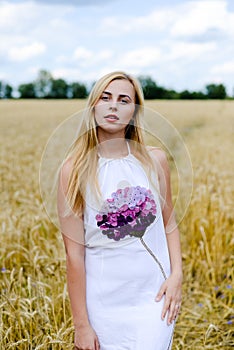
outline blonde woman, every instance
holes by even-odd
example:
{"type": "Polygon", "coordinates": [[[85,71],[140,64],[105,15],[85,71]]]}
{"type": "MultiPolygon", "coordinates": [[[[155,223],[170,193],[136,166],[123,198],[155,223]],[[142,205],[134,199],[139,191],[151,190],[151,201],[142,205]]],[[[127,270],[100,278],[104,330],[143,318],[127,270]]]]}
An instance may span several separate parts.
{"type": "Polygon", "coordinates": [[[79,136],[71,148],[68,156],[62,166],[59,177],[58,196],[58,213],[66,251],[67,273],[67,282],[75,330],[75,348],[95,350],[167,350],[171,348],[174,326],[180,307],[181,301],[182,269],[179,232],[174,219],[171,196],[169,168],[164,152],[158,148],[146,147],[143,140],[141,124],[143,113],[143,94],[138,81],[133,77],[123,72],[114,72],[106,75],[97,82],[90,93],[79,136]]]}

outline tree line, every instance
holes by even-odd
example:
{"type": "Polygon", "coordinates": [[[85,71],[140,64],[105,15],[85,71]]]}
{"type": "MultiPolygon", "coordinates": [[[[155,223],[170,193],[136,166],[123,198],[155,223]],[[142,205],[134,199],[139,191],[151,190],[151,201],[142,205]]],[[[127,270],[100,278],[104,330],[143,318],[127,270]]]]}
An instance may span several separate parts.
{"type": "MultiPolygon", "coordinates": [[[[76,82],[69,83],[62,79],[54,79],[51,73],[45,70],[40,70],[36,79],[32,82],[22,84],[18,86],[17,90],[19,98],[30,99],[36,98],[43,99],[63,99],[86,98],[89,93],[89,89],[84,83],[76,82]]],[[[142,87],[145,99],[187,99],[191,100],[198,99],[220,99],[231,98],[227,94],[225,86],[222,84],[207,84],[204,91],[194,91],[184,90],[180,92],[173,90],[167,89],[164,87],[160,86],[149,76],[139,76],[138,78],[142,87]]],[[[0,80],[0,98],[13,98],[13,90],[12,86],[0,80]]]]}

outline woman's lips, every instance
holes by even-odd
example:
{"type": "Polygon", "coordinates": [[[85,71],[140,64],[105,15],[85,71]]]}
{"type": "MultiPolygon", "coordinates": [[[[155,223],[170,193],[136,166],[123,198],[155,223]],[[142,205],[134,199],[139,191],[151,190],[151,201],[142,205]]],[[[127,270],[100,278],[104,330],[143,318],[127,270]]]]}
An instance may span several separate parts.
{"type": "Polygon", "coordinates": [[[110,114],[104,117],[107,121],[111,122],[115,122],[115,121],[119,120],[118,116],[114,114],[110,114]]]}

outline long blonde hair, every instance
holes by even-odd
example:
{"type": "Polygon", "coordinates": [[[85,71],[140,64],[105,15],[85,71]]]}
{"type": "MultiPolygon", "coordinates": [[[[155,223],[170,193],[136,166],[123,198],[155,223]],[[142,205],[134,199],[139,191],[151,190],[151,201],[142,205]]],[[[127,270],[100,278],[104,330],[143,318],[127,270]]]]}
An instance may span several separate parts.
{"type": "Polygon", "coordinates": [[[87,185],[90,185],[94,193],[100,193],[97,177],[97,170],[98,160],[97,147],[99,143],[97,133],[97,126],[95,122],[94,108],[106,87],[114,80],[120,79],[127,80],[132,84],[135,90],[135,109],[132,120],[125,128],[125,138],[131,141],[136,141],[131,143],[131,151],[138,159],[142,163],[144,167],[150,170],[153,166],[152,160],[147,151],[144,142],[142,120],[144,101],[143,93],[140,85],[137,79],[121,71],[116,71],[106,75],[96,82],[90,93],[85,110],[83,114],[79,134],[69,151],[66,160],[71,159],[72,161],[72,169],[69,176],[67,192],[66,196],[69,206],[75,214],[83,213],[85,205],[85,198],[87,185]]]}

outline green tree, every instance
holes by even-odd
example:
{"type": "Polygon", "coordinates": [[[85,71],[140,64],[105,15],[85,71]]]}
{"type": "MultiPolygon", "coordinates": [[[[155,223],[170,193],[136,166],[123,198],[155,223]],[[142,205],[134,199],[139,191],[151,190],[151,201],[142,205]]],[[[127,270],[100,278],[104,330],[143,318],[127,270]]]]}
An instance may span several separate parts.
{"type": "Polygon", "coordinates": [[[187,90],[182,90],[184,91],[180,92],[180,99],[186,99],[184,100],[192,99],[192,95],[191,92],[187,90]]]}
{"type": "Polygon", "coordinates": [[[37,78],[34,83],[35,87],[36,96],[39,98],[46,98],[50,96],[51,91],[51,87],[53,78],[50,72],[46,70],[39,70],[37,78]]]}
{"type": "Polygon", "coordinates": [[[72,98],[86,98],[88,94],[88,92],[86,86],[84,84],[77,82],[75,82],[70,85],[71,95],[72,98]]]}
{"type": "Polygon", "coordinates": [[[193,91],[191,92],[187,90],[183,90],[185,91],[180,92],[179,97],[180,95],[180,99],[192,100],[199,99],[207,99],[207,98],[206,94],[203,93],[199,91],[193,91]]]}
{"type": "Polygon", "coordinates": [[[146,99],[158,99],[167,98],[166,95],[167,95],[167,91],[165,88],[158,86],[154,80],[149,76],[142,76],[138,77],[138,81],[139,80],[143,90],[145,100],[146,99]]]}
{"type": "Polygon", "coordinates": [[[225,99],[227,96],[226,89],[224,85],[222,84],[210,84],[206,86],[207,97],[210,99],[225,99]]]}
{"type": "Polygon", "coordinates": [[[0,98],[4,98],[4,84],[1,80],[0,83],[0,98]]]}
{"type": "Polygon", "coordinates": [[[202,100],[207,99],[207,95],[200,91],[194,91],[196,92],[192,92],[193,98],[194,99],[198,99],[202,100]]]}
{"type": "Polygon", "coordinates": [[[6,84],[5,89],[5,98],[10,98],[8,99],[12,98],[12,94],[13,90],[12,86],[8,84],[6,84]]]}
{"type": "Polygon", "coordinates": [[[35,87],[33,83],[30,83],[26,84],[21,84],[18,88],[18,90],[20,94],[20,98],[36,98],[36,96],[35,87]]]}
{"type": "Polygon", "coordinates": [[[180,98],[180,94],[174,90],[166,90],[166,88],[163,94],[163,98],[166,99],[178,99],[180,98]]]}
{"type": "Polygon", "coordinates": [[[50,98],[54,98],[58,99],[67,98],[68,96],[68,85],[65,80],[61,79],[52,79],[51,81],[50,92],[48,96],[50,98]]]}
{"type": "Polygon", "coordinates": [[[12,94],[13,90],[12,86],[8,84],[3,82],[4,81],[0,81],[0,98],[12,98],[12,94]]]}

